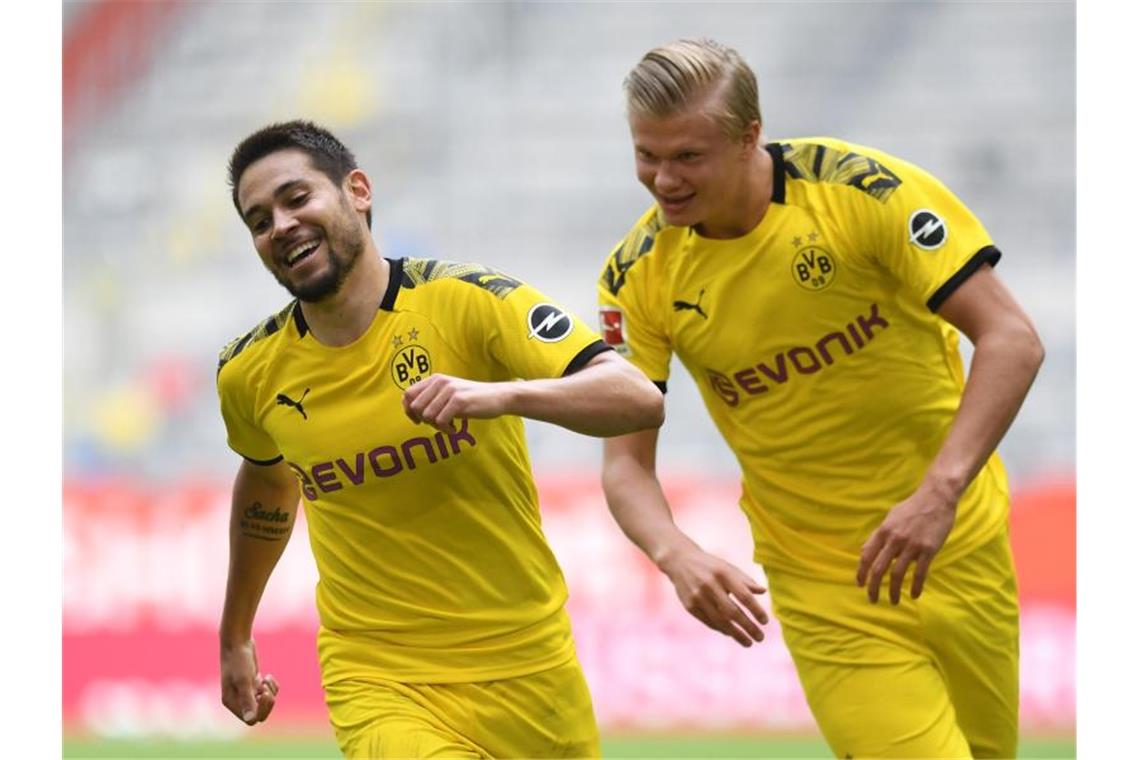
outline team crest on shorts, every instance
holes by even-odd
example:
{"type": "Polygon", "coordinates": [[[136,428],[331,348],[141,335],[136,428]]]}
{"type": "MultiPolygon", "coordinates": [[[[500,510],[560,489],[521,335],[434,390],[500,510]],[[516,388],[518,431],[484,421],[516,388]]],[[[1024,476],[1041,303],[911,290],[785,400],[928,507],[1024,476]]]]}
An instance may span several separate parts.
{"type": "Polygon", "coordinates": [[[401,390],[407,390],[411,385],[424,379],[432,373],[432,367],[430,356],[425,348],[416,343],[412,343],[398,347],[391,363],[391,372],[393,380],[401,390]]]}
{"type": "Polygon", "coordinates": [[[809,245],[796,252],[792,259],[791,273],[794,280],[800,287],[810,291],[822,291],[831,285],[834,280],[837,269],[836,261],[832,254],[817,246],[809,245]]]}

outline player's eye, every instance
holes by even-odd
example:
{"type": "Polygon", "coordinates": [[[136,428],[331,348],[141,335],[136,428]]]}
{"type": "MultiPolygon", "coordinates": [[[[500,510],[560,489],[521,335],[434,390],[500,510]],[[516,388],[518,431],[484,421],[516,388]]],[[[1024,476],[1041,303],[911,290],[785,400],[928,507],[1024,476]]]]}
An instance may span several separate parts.
{"type": "Polygon", "coordinates": [[[251,221],[250,226],[251,231],[257,234],[263,233],[268,229],[269,223],[267,217],[261,217],[251,221]]]}
{"type": "Polygon", "coordinates": [[[686,151],[678,154],[678,160],[685,161],[692,161],[699,158],[700,154],[695,152],[690,151],[686,151]]]}
{"type": "Polygon", "coordinates": [[[293,207],[298,207],[302,205],[307,201],[308,197],[308,193],[302,193],[294,196],[290,199],[290,205],[293,207]]]}

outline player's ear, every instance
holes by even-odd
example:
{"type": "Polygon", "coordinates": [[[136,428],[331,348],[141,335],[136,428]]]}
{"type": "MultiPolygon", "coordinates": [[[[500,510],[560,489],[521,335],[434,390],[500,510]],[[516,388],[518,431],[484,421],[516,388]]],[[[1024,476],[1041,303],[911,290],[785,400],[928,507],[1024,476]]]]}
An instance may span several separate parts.
{"type": "Polygon", "coordinates": [[[742,148],[745,153],[749,153],[759,147],[761,138],[761,123],[757,120],[752,120],[746,128],[741,138],[742,148]]]}
{"type": "Polygon", "coordinates": [[[363,170],[354,169],[347,174],[343,183],[343,187],[353,206],[358,212],[366,212],[372,207],[372,188],[370,180],[363,170]]]}

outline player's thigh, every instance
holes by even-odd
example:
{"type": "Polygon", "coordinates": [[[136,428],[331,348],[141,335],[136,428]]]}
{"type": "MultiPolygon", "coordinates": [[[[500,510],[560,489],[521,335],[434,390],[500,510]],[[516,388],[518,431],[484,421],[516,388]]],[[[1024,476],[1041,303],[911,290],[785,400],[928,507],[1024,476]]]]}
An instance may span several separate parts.
{"type": "Polygon", "coordinates": [[[970,748],[957,722],[957,717],[941,675],[931,662],[916,658],[910,662],[878,665],[846,665],[822,664],[797,658],[796,663],[809,705],[823,735],[837,757],[928,758],[964,758],[970,756],[970,748]]]}
{"type": "Polygon", "coordinates": [[[969,747],[957,723],[957,715],[939,666],[921,644],[918,618],[912,606],[872,605],[852,582],[850,590],[841,584],[821,583],[769,571],[769,589],[785,643],[791,653],[811,711],[830,748],[839,757],[911,757],[944,758],[969,757],[969,747]]]}
{"type": "Polygon", "coordinates": [[[443,729],[422,720],[413,718],[403,719],[396,718],[383,721],[371,727],[355,733],[342,749],[346,758],[363,760],[374,758],[486,758],[487,756],[447,729],[443,729]]]}
{"type": "Polygon", "coordinates": [[[490,729],[478,736],[480,743],[496,757],[566,758],[600,757],[599,735],[588,686],[578,662],[575,658],[560,666],[529,675],[470,685],[476,722],[490,729]]]}
{"type": "Polygon", "coordinates": [[[924,597],[923,616],[929,642],[945,673],[950,694],[958,714],[958,720],[975,757],[1015,757],[1018,740],[1019,668],[1019,614],[1016,579],[1007,533],[1004,533],[957,562],[932,574],[924,597]]]}
{"type": "Polygon", "coordinates": [[[339,747],[346,758],[484,758],[490,755],[465,734],[463,725],[470,712],[452,693],[453,688],[362,679],[339,682],[326,687],[326,700],[339,747]],[[442,700],[436,689],[443,689],[442,700]]]}

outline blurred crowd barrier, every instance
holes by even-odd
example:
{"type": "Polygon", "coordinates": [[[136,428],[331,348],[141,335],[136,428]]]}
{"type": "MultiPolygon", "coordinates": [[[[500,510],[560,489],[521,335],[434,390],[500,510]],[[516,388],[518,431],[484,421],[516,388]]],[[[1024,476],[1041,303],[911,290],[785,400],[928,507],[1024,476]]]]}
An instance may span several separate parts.
{"type": "MultiPolygon", "coordinates": [[[[197,737],[239,735],[246,729],[219,704],[216,632],[226,575],[229,483],[190,479],[181,485],[146,486],[139,482],[89,480],[65,484],[65,553],[63,714],[67,733],[121,738],[149,736],[197,737]]],[[[814,731],[812,720],[775,620],[764,643],[747,650],[705,628],[683,610],[667,580],[625,539],[607,512],[595,472],[576,471],[539,477],[545,530],[567,577],[576,643],[603,731],[814,731]]],[[[1021,723],[1026,733],[1072,731],[1075,723],[1075,630],[1074,483],[1066,478],[1015,491],[1011,525],[1022,603],[1021,723]]],[[[262,731],[328,732],[315,648],[314,569],[302,519],[263,599],[255,629],[262,669],[277,676],[283,688],[275,715],[262,731]]],[[[734,480],[676,473],[664,481],[679,524],[707,548],[763,576],[750,562],[751,543],[744,517],[735,506],[740,489],[734,480]]]]}

